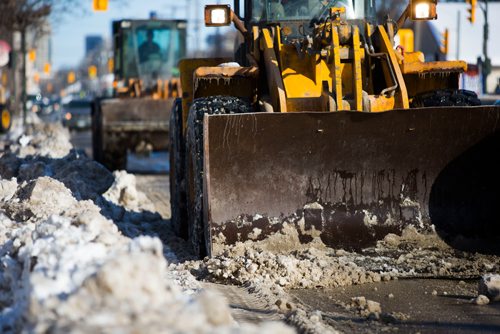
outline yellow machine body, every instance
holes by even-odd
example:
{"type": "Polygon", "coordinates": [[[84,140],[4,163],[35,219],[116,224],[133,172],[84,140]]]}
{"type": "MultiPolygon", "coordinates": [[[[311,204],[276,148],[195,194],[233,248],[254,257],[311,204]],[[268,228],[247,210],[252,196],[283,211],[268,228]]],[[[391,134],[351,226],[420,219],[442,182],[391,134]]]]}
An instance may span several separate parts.
{"type": "Polygon", "coordinates": [[[499,252],[500,223],[492,207],[500,203],[496,190],[500,179],[490,158],[500,146],[499,131],[500,107],[478,107],[479,101],[474,94],[459,90],[459,76],[467,69],[464,61],[443,61],[425,62],[422,52],[406,52],[401,48],[394,48],[395,23],[388,22],[377,25],[368,20],[345,20],[345,8],[330,8],[324,19],[310,23],[314,27],[306,34],[302,25],[286,20],[271,23],[242,21],[233,13],[233,21],[241,33],[244,56],[234,59],[185,59],[180,63],[182,98],[173,109],[170,127],[174,126],[171,167],[172,220],[178,233],[190,239],[199,255],[219,253],[227,245],[252,239],[257,241],[290,228],[295,229],[301,242],[320,241],[328,246],[357,249],[374,244],[388,233],[399,233],[410,224],[423,231],[437,230],[444,239],[455,247],[499,252]],[[473,168],[479,160],[484,165],[478,174],[473,168]],[[463,240],[480,240],[482,246],[463,240]],[[494,230],[486,236],[479,231],[494,230]],[[464,175],[468,182],[459,182],[464,175]]]}

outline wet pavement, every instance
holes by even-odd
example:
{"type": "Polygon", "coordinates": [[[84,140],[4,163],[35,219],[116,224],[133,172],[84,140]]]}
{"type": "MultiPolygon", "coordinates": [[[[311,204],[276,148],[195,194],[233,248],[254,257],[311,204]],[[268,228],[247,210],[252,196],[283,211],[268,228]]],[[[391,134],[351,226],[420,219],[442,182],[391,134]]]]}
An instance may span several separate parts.
{"type": "Polygon", "coordinates": [[[397,331],[399,333],[500,333],[500,302],[482,306],[471,303],[471,299],[477,296],[477,280],[464,281],[431,279],[411,279],[351,286],[333,289],[295,290],[290,293],[302,304],[322,312],[323,319],[335,327],[339,327],[348,332],[370,333],[375,332],[397,331]],[[382,315],[379,320],[370,320],[360,315],[356,308],[351,306],[351,298],[360,296],[381,303],[382,315]]]}

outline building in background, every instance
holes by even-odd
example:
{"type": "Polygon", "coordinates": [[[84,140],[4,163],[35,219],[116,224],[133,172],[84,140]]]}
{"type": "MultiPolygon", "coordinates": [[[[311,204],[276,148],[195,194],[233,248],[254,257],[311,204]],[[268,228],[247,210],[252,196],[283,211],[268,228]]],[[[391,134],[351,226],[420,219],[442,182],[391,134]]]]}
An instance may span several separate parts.
{"type": "Polygon", "coordinates": [[[100,49],[103,45],[104,41],[103,37],[99,35],[87,35],[85,38],[85,57],[86,57],[96,50],[100,49]]]}
{"type": "Polygon", "coordinates": [[[48,20],[38,29],[34,30],[29,30],[26,37],[27,41],[26,69],[27,81],[27,94],[30,95],[41,93],[52,93],[44,91],[48,81],[52,78],[52,63],[51,26],[48,20]]]}

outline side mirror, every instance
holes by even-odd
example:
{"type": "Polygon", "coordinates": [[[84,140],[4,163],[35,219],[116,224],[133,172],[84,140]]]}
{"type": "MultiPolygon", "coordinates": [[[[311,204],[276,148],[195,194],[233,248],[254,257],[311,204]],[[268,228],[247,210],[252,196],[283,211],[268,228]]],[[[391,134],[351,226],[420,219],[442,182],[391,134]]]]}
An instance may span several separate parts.
{"type": "Polygon", "coordinates": [[[229,5],[206,5],[205,8],[205,26],[213,26],[217,27],[222,26],[229,26],[232,21],[232,14],[231,9],[229,5]]]}
{"type": "Polygon", "coordinates": [[[415,21],[424,20],[432,20],[437,19],[437,13],[436,9],[437,5],[437,0],[410,0],[410,8],[411,16],[410,14],[411,19],[415,21]]]}

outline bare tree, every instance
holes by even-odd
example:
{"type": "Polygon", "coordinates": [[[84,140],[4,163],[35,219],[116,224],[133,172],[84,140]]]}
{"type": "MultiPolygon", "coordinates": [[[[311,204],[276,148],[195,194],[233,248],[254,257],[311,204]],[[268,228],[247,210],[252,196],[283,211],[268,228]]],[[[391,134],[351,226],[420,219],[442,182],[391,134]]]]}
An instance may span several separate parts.
{"type": "MultiPolygon", "coordinates": [[[[21,99],[23,112],[23,120],[25,123],[26,113],[26,56],[27,50],[26,35],[28,31],[35,33],[43,33],[43,29],[49,16],[60,18],[66,15],[74,14],[76,11],[85,12],[88,10],[83,6],[88,6],[88,2],[83,2],[79,0],[0,0],[0,31],[11,35],[15,32],[19,33],[21,37],[22,75],[22,95],[21,99]]],[[[111,0],[115,2],[124,2],[128,0],[111,0]]],[[[15,77],[16,69],[14,64],[13,73],[15,77]]]]}

